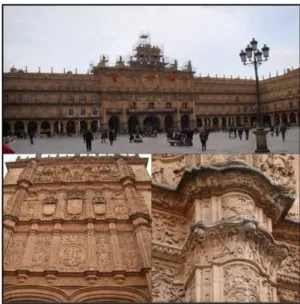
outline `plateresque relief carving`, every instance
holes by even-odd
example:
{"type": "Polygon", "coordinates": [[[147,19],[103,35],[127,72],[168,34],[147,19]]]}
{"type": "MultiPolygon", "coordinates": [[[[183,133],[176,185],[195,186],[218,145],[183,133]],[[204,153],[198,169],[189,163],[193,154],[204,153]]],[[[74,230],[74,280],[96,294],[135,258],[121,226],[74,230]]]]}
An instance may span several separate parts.
{"type": "Polygon", "coordinates": [[[96,253],[97,265],[97,269],[102,272],[108,272],[112,271],[112,262],[113,260],[111,247],[110,242],[110,236],[107,234],[97,234],[95,238],[96,238],[96,253]]]}
{"type": "Polygon", "coordinates": [[[37,235],[35,239],[35,243],[33,249],[31,263],[31,269],[33,269],[36,271],[43,271],[47,266],[50,258],[52,239],[52,235],[49,233],[43,233],[38,235],[37,235]]]}

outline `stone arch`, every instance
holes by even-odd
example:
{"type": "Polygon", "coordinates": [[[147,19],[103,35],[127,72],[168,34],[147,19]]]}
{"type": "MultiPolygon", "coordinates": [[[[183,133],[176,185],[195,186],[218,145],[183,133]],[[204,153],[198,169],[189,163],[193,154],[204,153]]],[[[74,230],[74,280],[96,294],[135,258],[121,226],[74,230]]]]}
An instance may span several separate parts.
{"type": "Polygon", "coordinates": [[[14,130],[16,135],[19,136],[25,132],[25,130],[24,123],[21,121],[16,121],[14,125],[14,130]]]}
{"type": "Polygon", "coordinates": [[[76,126],[74,121],[68,121],[66,127],[66,133],[69,134],[75,134],[76,132],[76,126]]]}
{"type": "Polygon", "coordinates": [[[144,293],[139,290],[133,288],[127,287],[103,286],[99,286],[95,287],[89,287],[76,291],[71,297],[71,302],[147,302],[151,301],[150,297],[146,296],[144,293]]]}
{"type": "Polygon", "coordinates": [[[296,124],[296,114],[293,112],[292,111],[289,115],[289,119],[291,124],[296,124]]]}
{"type": "Polygon", "coordinates": [[[145,129],[152,131],[157,130],[155,131],[160,131],[160,121],[158,117],[153,115],[151,116],[146,117],[143,124],[145,129]]]}
{"type": "Polygon", "coordinates": [[[28,124],[28,133],[30,132],[37,133],[38,126],[36,122],[34,121],[30,121],[28,124]]]}
{"type": "Polygon", "coordinates": [[[271,125],[271,117],[268,115],[264,115],[263,118],[263,124],[269,126],[271,125]]]}
{"type": "Polygon", "coordinates": [[[128,132],[131,133],[136,133],[139,127],[139,121],[137,117],[135,116],[131,116],[128,120],[128,132]]]}
{"type": "Polygon", "coordinates": [[[41,124],[41,134],[43,133],[49,135],[50,135],[51,131],[51,129],[49,121],[43,121],[41,124]]]}
{"type": "Polygon", "coordinates": [[[226,127],[227,126],[226,117],[222,117],[221,119],[222,123],[222,127],[226,127]]]}
{"type": "Polygon", "coordinates": [[[3,122],[3,136],[8,136],[11,132],[11,128],[9,123],[7,122],[3,122]]]}
{"type": "Polygon", "coordinates": [[[4,302],[57,302],[59,303],[64,302],[68,302],[68,295],[61,290],[57,288],[51,287],[47,287],[35,285],[28,285],[22,286],[18,285],[15,285],[4,288],[3,292],[4,298],[4,302]]]}
{"type": "Polygon", "coordinates": [[[241,125],[241,120],[239,116],[237,117],[236,118],[236,126],[240,127],[241,125]]]}
{"type": "Polygon", "coordinates": [[[109,128],[117,131],[118,132],[119,132],[120,124],[119,117],[117,116],[111,116],[109,119],[109,128]]]}
{"type": "Polygon", "coordinates": [[[87,130],[88,128],[88,124],[85,120],[81,120],[80,123],[80,133],[81,133],[87,130]]]}
{"type": "Polygon", "coordinates": [[[288,118],[286,113],[282,113],[281,120],[282,118],[282,124],[287,124],[288,122],[288,118]]]}
{"type": "Polygon", "coordinates": [[[168,130],[173,128],[173,117],[171,115],[167,115],[165,118],[164,123],[164,130],[165,132],[168,131],[168,130]]]}
{"type": "Polygon", "coordinates": [[[214,117],[213,120],[213,127],[216,128],[217,128],[219,124],[219,120],[218,117],[214,117]]]}
{"type": "Polygon", "coordinates": [[[243,119],[243,123],[244,125],[248,125],[248,118],[246,115],[243,119]]]}
{"type": "Polygon", "coordinates": [[[251,126],[257,125],[256,124],[256,118],[257,117],[253,116],[251,118],[251,126]]]}
{"type": "Polygon", "coordinates": [[[197,128],[201,128],[203,125],[202,119],[200,118],[196,118],[196,124],[197,128]]]}
{"type": "Polygon", "coordinates": [[[94,133],[100,130],[97,129],[99,129],[98,126],[98,121],[97,120],[93,120],[91,123],[91,131],[94,133]]]}
{"type": "Polygon", "coordinates": [[[181,118],[181,129],[184,129],[189,128],[189,119],[188,115],[184,114],[186,115],[182,115],[181,118]]]}

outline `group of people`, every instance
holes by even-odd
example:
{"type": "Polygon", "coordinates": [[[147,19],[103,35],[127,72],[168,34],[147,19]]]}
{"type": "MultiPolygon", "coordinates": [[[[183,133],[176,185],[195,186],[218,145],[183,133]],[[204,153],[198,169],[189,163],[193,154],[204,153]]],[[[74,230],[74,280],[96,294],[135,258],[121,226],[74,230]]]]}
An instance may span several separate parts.
{"type": "Polygon", "coordinates": [[[280,132],[282,136],[282,140],[285,141],[285,137],[287,130],[288,129],[286,125],[282,124],[283,125],[276,125],[274,128],[273,124],[270,128],[270,132],[272,137],[274,136],[274,130],[276,135],[278,138],[280,132]]]}
{"type": "MultiPolygon", "coordinates": [[[[117,131],[113,129],[110,129],[109,131],[106,129],[102,132],[101,137],[101,143],[106,143],[106,139],[108,138],[111,146],[113,145],[113,143],[117,138],[117,131]]],[[[90,152],[92,149],[92,142],[94,139],[93,134],[91,130],[86,130],[83,135],[84,142],[86,145],[87,152],[90,152]]]]}
{"type": "Polygon", "coordinates": [[[231,126],[228,130],[229,134],[229,138],[237,138],[237,133],[241,141],[242,140],[243,134],[245,131],[245,136],[247,141],[249,138],[250,128],[247,126],[241,127],[231,126]]]}

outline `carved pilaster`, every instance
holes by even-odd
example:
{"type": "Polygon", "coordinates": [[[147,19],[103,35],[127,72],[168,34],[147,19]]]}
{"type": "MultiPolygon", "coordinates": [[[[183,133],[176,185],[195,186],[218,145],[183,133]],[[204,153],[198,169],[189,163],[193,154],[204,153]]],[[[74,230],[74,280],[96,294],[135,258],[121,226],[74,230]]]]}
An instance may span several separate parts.
{"type": "Polygon", "coordinates": [[[106,217],[108,218],[112,218],[114,217],[113,206],[111,198],[111,193],[112,193],[111,189],[106,187],[107,188],[102,189],[103,191],[104,197],[106,204],[106,217]]]}
{"type": "Polygon", "coordinates": [[[114,270],[118,271],[123,270],[122,262],[120,252],[119,244],[117,235],[117,231],[115,223],[111,222],[109,225],[110,237],[112,250],[113,260],[113,266],[114,270]]]}
{"type": "Polygon", "coordinates": [[[24,255],[21,268],[24,269],[29,269],[31,265],[32,255],[36,238],[37,233],[38,229],[38,225],[37,223],[33,223],[31,229],[29,233],[29,237],[28,237],[24,255]]]}
{"type": "Polygon", "coordinates": [[[60,189],[58,192],[58,196],[57,209],[56,216],[59,220],[60,219],[64,218],[64,213],[65,197],[65,191],[64,189],[60,189]]]}
{"type": "Polygon", "coordinates": [[[55,226],[53,232],[53,239],[51,249],[51,251],[49,263],[49,268],[52,270],[56,270],[58,266],[58,256],[60,240],[61,230],[62,232],[61,224],[59,223],[55,223],[55,226]]]}
{"type": "Polygon", "coordinates": [[[87,189],[86,190],[86,198],[87,208],[86,210],[87,218],[94,218],[93,205],[92,199],[93,191],[93,190],[89,188],[87,189]]]}
{"type": "Polygon", "coordinates": [[[88,233],[87,242],[87,252],[89,264],[88,266],[88,270],[96,270],[96,242],[94,228],[94,224],[92,223],[88,223],[87,226],[87,235],[88,233]]]}

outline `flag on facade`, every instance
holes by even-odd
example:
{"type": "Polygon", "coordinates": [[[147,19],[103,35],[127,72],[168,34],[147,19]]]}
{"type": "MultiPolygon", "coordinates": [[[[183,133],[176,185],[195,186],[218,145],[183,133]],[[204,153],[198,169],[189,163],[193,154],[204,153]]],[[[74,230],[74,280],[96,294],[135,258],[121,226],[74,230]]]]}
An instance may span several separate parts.
{"type": "Polygon", "coordinates": [[[117,76],[116,75],[112,75],[113,81],[113,82],[117,82],[117,76]]]}
{"type": "Polygon", "coordinates": [[[133,82],[136,83],[137,82],[137,78],[135,77],[133,77],[133,82]]]}

